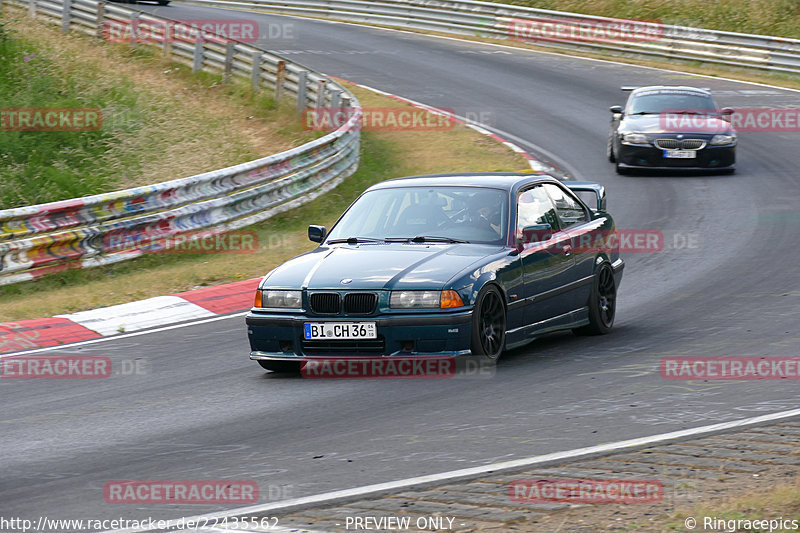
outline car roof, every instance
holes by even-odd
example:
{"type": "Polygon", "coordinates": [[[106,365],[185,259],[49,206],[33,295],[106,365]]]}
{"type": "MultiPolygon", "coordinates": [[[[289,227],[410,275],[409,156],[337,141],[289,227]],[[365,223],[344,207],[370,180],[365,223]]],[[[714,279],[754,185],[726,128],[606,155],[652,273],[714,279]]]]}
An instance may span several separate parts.
{"type": "Polygon", "coordinates": [[[652,86],[648,86],[638,87],[632,90],[631,96],[634,96],[641,92],[656,91],[660,91],[669,92],[673,91],[678,92],[693,92],[701,95],[710,96],[710,92],[708,89],[689,86],[654,85],[652,86]]]}
{"type": "Polygon", "coordinates": [[[457,173],[422,175],[404,177],[387,180],[371,186],[368,190],[382,189],[398,187],[458,186],[490,187],[510,190],[520,184],[537,181],[558,182],[556,178],[544,173],[518,172],[478,172],[474,173],[457,173]]]}

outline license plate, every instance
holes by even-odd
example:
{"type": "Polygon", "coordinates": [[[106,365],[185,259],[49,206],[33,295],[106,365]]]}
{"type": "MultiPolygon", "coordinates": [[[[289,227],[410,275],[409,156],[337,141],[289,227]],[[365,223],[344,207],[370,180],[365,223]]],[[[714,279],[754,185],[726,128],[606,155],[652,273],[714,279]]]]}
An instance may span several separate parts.
{"type": "Polygon", "coordinates": [[[349,322],[345,323],[333,322],[304,323],[304,338],[308,340],[315,339],[341,339],[345,340],[360,339],[377,339],[376,322],[349,322]]]}
{"type": "Polygon", "coordinates": [[[696,158],[696,150],[668,150],[664,149],[663,152],[663,158],[670,158],[687,159],[696,158]]]}

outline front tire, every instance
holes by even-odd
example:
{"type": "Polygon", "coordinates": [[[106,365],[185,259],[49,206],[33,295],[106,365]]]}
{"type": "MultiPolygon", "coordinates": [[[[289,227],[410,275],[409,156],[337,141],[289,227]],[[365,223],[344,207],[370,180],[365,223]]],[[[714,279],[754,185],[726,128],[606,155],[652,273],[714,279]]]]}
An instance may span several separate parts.
{"type": "Polygon", "coordinates": [[[614,138],[610,137],[609,138],[607,146],[607,155],[609,162],[613,162],[612,163],[616,162],[616,158],[613,151],[613,139],[614,138]]]}
{"type": "Polygon", "coordinates": [[[506,311],[500,291],[494,285],[487,285],[479,293],[475,303],[472,320],[472,331],[471,350],[473,355],[481,356],[482,359],[493,364],[498,360],[505,347],[506,311]]]}
{"type": "Polygon", "coordinates": [[[300,372],[300,363],[285,361],[270,361],[258,360],[259,365],[266,370],[268,370],[277,373],[296,373],[300,372]]]}
{"type": "Polygon", "coordinates": [[[589,324],[580,328],[573,330],[577,335],[596,335],[607,334],[613,328],[616,306],[616,283],[613,270],[609,263],[604,262],[598,269],[594,278],[592,292],[588,303],[589,313],[589,324]]]}

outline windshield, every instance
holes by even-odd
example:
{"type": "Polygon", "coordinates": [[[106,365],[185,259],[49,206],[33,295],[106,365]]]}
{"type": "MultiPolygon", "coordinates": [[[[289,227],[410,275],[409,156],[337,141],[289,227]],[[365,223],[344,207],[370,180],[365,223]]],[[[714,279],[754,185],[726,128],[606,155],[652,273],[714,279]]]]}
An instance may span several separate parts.
{"type": "Polygon", "coordinates": [[[458,241],[504,244],[506,237],[508,206],[507,193],[499,189],[471,187],[399,187],[369,191],[361,196],[342,217],[330,233],[327,242],[357,238],[367,241],[374,239],[404,240],[422,237],[436,237],[445,242],[458,241]]]}
{"type": "Polygon", "coordinates": [[[671,112],[677,112],[681,110],[698,113],[712,113],[716,111],[716,107],[714,102],[711,97],[701,94],[687,91],[680,93],[667,93],[663,92],[643,93],[635,96],[629,104],[627,114],[659,114],[666,111],[671,112]]]}

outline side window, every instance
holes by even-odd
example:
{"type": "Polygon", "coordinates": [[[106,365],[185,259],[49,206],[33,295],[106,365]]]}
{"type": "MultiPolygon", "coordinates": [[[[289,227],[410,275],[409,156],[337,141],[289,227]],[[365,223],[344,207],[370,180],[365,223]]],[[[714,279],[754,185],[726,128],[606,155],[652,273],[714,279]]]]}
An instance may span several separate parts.
{"type": "Polygon", "coordinates": [[[552,184],[544,184],[543,187],[547,190],[555,205],[556,210],[564,228],[587,221],[587,215],[582,205],[570,195],[559,187],[552,184]]]}
{"type": "Polygon", "coordinates": [[[553,229],[558,229],[558,219],[552,201],[544,189],[540,186],[536,186],[519,194],[517,200],[517,229],[521,231],[525,227],[541,224],[550,224],[553,229]]]}

